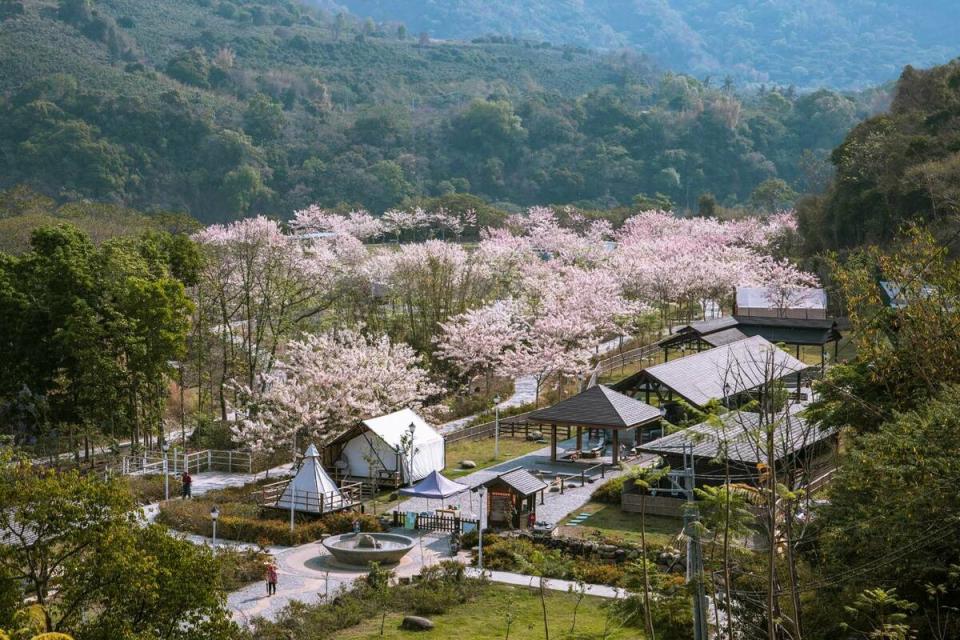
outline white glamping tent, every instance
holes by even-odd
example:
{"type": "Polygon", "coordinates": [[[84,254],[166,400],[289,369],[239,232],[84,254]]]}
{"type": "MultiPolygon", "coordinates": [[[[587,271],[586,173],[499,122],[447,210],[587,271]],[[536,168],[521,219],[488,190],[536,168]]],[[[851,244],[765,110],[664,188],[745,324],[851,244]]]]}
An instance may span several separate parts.
{"type": "Polygon", "coordinates": [[[371,478],[382,472],[388,474],[400,472],[400,482],[404,484],[421,480],[434,471],[442,471],[445,466],[445,445],[443,437],[412,410],[404,409],[393,413],[363,421],[362,425],[345,434],[330,445],[341,446],[338,466],[347,470],[351,477],[371,478]],[[408,437],[413,428],[413,451],[404,453],[404,439],[408,437]]]}
{"type": "Polygon", "coordinates": [[[344,509],[352,505],[348,498],[344,497],[336,484],[324,470],[319,457],[319,452],[312,443],[306,451],[300,469],[287,486],[276,504],[277,508],[289,510],[292,506],[294,511],[318,514],[344,509]]]}

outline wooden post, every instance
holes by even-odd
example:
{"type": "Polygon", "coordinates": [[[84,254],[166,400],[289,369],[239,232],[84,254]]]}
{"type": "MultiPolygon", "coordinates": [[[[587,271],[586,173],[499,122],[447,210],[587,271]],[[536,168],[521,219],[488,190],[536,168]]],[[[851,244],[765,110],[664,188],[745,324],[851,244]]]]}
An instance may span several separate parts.
{"type": "Polygon", "coordinates": [[[550,455],[551,462],[557,462],[557,425],[552,423],[551,428],[551,457],[550,455]]]}
{"type": "Polygon", "coordinates": [[[579,453],[582,449],[582,427],[577,425],[576,430],[576,449],[579,453]]]}
{"type": "Polygon", "coordinates": [[[613,448],[612,457],[612,464],[616,466],[619,462],[619,430],[613,428],[612,433],[612,444],[613,448]]]}

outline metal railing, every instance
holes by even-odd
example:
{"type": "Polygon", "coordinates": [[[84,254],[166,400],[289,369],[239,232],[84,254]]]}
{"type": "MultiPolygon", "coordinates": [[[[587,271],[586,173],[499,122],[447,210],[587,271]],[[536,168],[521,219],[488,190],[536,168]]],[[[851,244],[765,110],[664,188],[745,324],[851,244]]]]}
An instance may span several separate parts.
{"type": "MultiPolygon", "coordinates": [[[[538,432],[549,438],[549,425],[527,421],[525,418],[530,412],[500,419],[499,437],[522,437],[526,439],[533,433],[538,432]]],[[[485,423],[465,428],[444,436],[446,445],[464,440],[476,440],[494,437],[496,428],[495,421],[485,423]]],[[[569,439],[574,432],[574,427],[567,425],[558,425],[558,439],[569,439]]]]}
{"type": "MultiPolygon", "coordinates": [[[[168,452],[166,464],[167,474],[180,474],[186,471],[197,473],[208,471],[218,471],[230,473],[253,473],[253,456],[250,451],[216,450],[209,449],[191,452],[184,452],[174,448],[168,452]]],[[[154,451],[135,456],[123,456],[120,471],[123,475],[139,475],[160,474],[164,473],[164,456],[154,451]]]]}

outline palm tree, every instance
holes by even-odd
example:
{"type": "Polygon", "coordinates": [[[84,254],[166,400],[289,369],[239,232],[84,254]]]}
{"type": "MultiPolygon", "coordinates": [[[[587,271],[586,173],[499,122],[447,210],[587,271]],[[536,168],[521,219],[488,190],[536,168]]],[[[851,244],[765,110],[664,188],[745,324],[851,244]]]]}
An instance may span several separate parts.
{"type": "Polygon", "coordinates": [[[665,467],[656,469],[647,467],[634,467],[629,476],[635,486],[640,489],[641,515],[641,565],[644,588],[643,593],[643,604],[647,637],[651,640],[655,640],[655,634],[653,626],[652,613],[650,607],[650,587],[648,571],[648,563],[645,533],[645,516],[646,496],[649,489],[655,485],[670,472],[670,467],[665,467]]]}

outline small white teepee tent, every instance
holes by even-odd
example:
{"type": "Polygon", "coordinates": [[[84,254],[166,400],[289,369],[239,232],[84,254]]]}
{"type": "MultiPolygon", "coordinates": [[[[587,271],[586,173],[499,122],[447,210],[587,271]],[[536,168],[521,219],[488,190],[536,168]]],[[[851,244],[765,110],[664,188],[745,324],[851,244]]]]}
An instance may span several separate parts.
{"type": "Polygon", "coordinates": [[[349,500],[344,498],[336,484],[322,467],[319,457],[319,452],[312,443],[305,452],[302,464],[296,475],[290,482],[277,502],[275,507],[290,510],[292,501],[294,511],[318,514],[338,510],[350,506],[349,500]]]}

